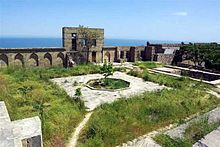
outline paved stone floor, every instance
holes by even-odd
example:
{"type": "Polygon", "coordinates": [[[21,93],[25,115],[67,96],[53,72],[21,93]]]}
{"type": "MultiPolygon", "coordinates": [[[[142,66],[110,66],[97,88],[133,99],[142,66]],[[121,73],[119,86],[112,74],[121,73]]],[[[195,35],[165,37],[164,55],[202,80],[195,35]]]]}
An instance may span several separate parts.
{"type": "Polygon", "coordinates": [[[93,90],[89,88],[85,85],[89,80],[103,78],[103,75],[99,74],[92,74],[80,76],[75,76],[62,78],[58,78],[52,79],[52,81],[59,85],[59,86],[65,90],[70,97],[74,97],[75,93],[75,90],[81,86],[81,90],[82,94],[81,100],[83,100],[88,111],[91,111],[102,104],[106,103],[110,103],[120,98],[126,98],[130,96],[140,94],[146,91],[154,91],[163,89],[166,86],[161,86],[157,84],[150,82],[145,82],[143,79],[131,76],[121,72],[115,72],[110,78],[122,79],[123,80],[130,82],[130,84],[129,88],[122,90],[113,91],[93,90]],[[78,86],[74,86],[77,84],[78,82],[78,86]]]}

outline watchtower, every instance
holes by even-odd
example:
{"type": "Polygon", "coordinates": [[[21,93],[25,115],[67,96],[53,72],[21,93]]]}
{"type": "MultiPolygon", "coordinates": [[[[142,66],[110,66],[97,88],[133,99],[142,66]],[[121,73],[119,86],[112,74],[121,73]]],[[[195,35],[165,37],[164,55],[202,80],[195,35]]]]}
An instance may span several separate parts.
{"type": "Polygon", "coordinates": [[[88,62],[102,62],[102,49],[104,45],[104,29],[96,28],[90,28],[72,27],[63,27],[62,30],[63,47],[64,47],[67,53],[69,64],[79,63],[88,62]]]}

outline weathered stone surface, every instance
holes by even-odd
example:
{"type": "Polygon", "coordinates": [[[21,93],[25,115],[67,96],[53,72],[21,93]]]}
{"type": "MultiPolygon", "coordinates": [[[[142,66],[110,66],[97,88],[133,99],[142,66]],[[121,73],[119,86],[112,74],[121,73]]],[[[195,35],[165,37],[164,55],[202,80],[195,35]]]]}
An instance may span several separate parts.
{"type": "Polygon", "coordinates": [[[153,139],[149,137],[144,137],[146,138],[142,138],[142,139],[137,141],[135,140],[127,142],[127,144],[124,144],[124,143],[120,146],[118,147],[162,147],[160,145],[156,143],[153,139]]]}
{"type": "Polygon", "coordinates": [[[125,62],[123,61],[133,62],[142,60],[145,61],[156,61],[168,64],[172,62],[175,52],[179,45],[173,45],[165,49],[163,44],[152,44],[140,46],[110,46],[104,47],[104,29],[98,28],[87,28],[90,30],[97,33],[94,44],[90,47],[86,46],[86,39],[81,33],[79,27],[63,27],[62,30],[63,47],[57,47],[53,48],[51,47],[45,48],[41,47],[37,48],[0,48],[0,68],[3,67],[12,66],[33,67],[38,66],[42,67],[55,66],[62,66],[66,67],[71,66],[77,63],[91,62],[96,63],[101,63],[105,60],[109,62],[125,62]]]}
{"type": "Polygon", "coordinates": [[[0,102],[0,147],[22,147],[22,144],[25,143],[25,139],[26,141],[26,145],[27,143],[32,146],[39,147],[43,146],[42,143],[41,123],[39,117],[34,117],[20,120],[12,121],[12,123],[10,119],[6,108],[4,102],[0,102]]]}
{"type": "Polygon", "coordinates": [[[28,67],[39,67],[37,66],[43,67],[56,66],[60,66],[62,67],[66,65],[65,56],[65,49],[63,48],[0,48],[0,68],[9,66],[11,67],[15,66],[28,67]]]}
{"type": "Polygon", "coordinates": [[[220,127],[210,133],[208,134],[203,138],[193,145],[193,147],[219,147],[220,145],[220,127]]]}
{"type": "Polygon", "coordinates": [[[220,121],[220,108],[218,107],[207,113],[194,119],[193,119],[190,121],[177,127],[172,129],[165,132],[165,134],[169,135],[172,138],[183,138],[184,136],[185,129],[191,124],[189,123],[191,123],[200,119],[203,118],[207,117],[209,123],[214,123],[220,121]]]}
{"type": "Polygon", "coordinates": [[[147,82],[143,81],[143,79],[127,75],[127,74],[120,72],[115,72],[110,78],[122,79],[123,80],[130,82],[130,85],[128,89],[121,90],[115,91],[109,91],[93,90],[85,86],[85,85],[89,80],[103,78],[103,75],[99,74],[93,74],[81,76],[68,77],[64,78],[60,78],[52,79],[52,81],[56,83],[66,91],[69,96],[74,97],[75,93],[75,90],[79,87],[72,85],[76,82],[81,83],[82,87],[81,90],[82,94],[81,101],[82,99],[85,103],[86,108],[87,107],[89,111],[94,110],[94,109],[102,104],[106,103],[110,103],[120,98],[127,98],[133,95],[141,94],[142,93],[146,91],[154,91],[163,89],[166,86],[161,86],[157,84],[151,82],[147,82]]]}

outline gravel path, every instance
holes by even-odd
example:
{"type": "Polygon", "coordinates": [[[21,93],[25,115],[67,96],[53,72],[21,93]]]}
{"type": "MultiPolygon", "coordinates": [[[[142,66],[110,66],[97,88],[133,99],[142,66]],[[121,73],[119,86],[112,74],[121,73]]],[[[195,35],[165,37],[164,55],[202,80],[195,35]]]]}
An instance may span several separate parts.
{"type": "Polygon", "coordinates": [[[69,142],[66,147],[75,147],[77,145],[77,141],[79,137],[80,132],[86,124],[91,116],[93,112],[90,112],[86,114],[85,117],[81,123],[79,124],[75,130],[75,131],[72,136],[69,142]]]}

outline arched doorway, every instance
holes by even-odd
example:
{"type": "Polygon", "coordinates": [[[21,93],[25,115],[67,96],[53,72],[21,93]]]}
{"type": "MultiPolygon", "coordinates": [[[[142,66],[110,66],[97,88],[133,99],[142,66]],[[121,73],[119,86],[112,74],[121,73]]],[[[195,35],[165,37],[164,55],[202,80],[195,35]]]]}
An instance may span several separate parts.
{"type": "Polygon", "coordinates": [[[56,61],[58,63],[56,63],[58,66],[63,67],[64,65],[65,57],[64,59],[64,54],[60,52],[61,53],[58,53],[56,61]]]}
{"type": "Polygon", "coordinates": [[[7,67],[8,65],[8,58],[5,54],[1,54],[0,57],[0,67],[2,68],[3,67],[7,67]]]}
{"type": "Polygon", "coordinates": [[[39,66],[38,55],[34,53],[33,52],[30,56],[27,64],[29,64],[27,65],[31,67],[34,66],[39,66]]]}
{"type": "Polygon", "coordinates": [[[22,54],[19,53],[15,56],[14,61],[14,66],[20,67],[24,67],[24,59],[22,54]]]}
{"type": "Polygon", "coordinates": [[[109,52],[107,51],[104,55],[104,61],[110,62],[111,61],[111,57],[109,52]]]}
{"type": "Polygon", "coordinates": [[[48,67],[52,66],[52,57],[50,53],[46,53],[44,56],[44,64],[43,62],[44,66],[44,67],[48,67]]]}

